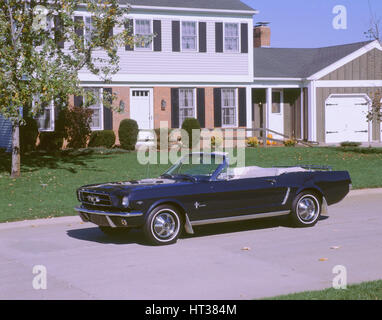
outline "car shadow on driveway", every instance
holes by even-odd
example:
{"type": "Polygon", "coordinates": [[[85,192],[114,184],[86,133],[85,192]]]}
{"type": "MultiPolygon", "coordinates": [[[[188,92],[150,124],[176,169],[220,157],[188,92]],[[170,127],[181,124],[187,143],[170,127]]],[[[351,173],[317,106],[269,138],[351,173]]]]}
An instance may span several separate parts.
{"type": "MultiPolygon", "coordinates": [[[[194,235],[185,234],[184,232],[180,239],[185,239],[205,237],[215,235],[229,234],[247,231],[252,231],[275,228],[281,227],[290,228],[295,228],[289,224],[288,217],[276,217],[272,218],[266,218],[258,220],[251,220],[245,221],[224,223],[194,227],[194,235]]],[[[129,231],[125,234],[114,235],[114,236],[104,234],[98,227],[93,227],[89,228],[68,230],[67,233],[70,237],[80,240],[100,243],[109,244],[116,244],[120,245],[127,244],[133,244],[133,243],[145,246],[149,245],[145,239],[142,231],[138,229],[129,231]]],[[[327,216],[321,216],[319,220],[324,220],[328,218],[327,216]]]]}
{"type": "Polygon", "coordinates": [[[94,242],[106,244],[115,244],[119,245],[126,244],[133,244],[133,243],[141,245],[148,245],[144,238],[143,233],[139,230],[131,230],[125,234],[111,235],[107,235],[102,232],[98,227],[90,227],[92,228],[75,229],[67,231],[67,236],[80,240],[94,242]]]}

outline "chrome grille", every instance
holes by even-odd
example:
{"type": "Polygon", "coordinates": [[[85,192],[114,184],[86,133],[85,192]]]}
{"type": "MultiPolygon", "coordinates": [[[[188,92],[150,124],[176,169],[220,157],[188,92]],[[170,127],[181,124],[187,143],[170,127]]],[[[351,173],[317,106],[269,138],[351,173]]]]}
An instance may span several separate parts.
{"type": "Polygon", "coordinates": [[[84,191],[80,191],[79,194],[80,201],[85,204],[93,205],[94,206],[112,206],[112,203],[109,195],[100,193],[96,193],[84,191]]]}

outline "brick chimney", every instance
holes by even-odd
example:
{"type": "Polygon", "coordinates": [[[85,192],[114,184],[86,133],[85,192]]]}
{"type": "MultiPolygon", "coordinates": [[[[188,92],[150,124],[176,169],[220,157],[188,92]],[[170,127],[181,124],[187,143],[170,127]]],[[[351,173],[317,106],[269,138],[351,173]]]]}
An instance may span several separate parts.
{"type": "Polygon", "coordinates": [[[271,30],[269,26],[269,22],[260,22],[255,25],[254,30],[254,47],[270,47],[271,35],[271,30]]]}

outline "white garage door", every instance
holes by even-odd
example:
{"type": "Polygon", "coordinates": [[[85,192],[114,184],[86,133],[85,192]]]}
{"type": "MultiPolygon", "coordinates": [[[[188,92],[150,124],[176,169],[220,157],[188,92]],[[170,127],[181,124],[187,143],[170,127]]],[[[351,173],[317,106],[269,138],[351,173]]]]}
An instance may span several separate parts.
{"type": "Polygon", "coordinates": [[[326,102],[325,124],[326,138],[326,143],[340,143],[345,141],[364,142],[368,142],[368,128],[369,126],[367,121],[368,103],[366,97],[363,95],[332,95],[326,102]]]}

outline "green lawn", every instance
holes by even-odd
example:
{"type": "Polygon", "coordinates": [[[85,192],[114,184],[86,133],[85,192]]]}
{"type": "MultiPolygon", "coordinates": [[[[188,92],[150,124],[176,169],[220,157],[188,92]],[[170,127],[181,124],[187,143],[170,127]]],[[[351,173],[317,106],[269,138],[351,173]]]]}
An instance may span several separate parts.
{"type": "Polygon", "coordinates": [[[332,288],[320,291],[310,291],[280,296],[272,298],[266,300],[382,300],[382,280],[377,280],[379,281],[366,282],[359,284],[354,285],[350,285],[345,289],[334,289],[332,288]]]}
{"type": "MultiPolygon", "coordinates": [[[[168,166],[164,165],[151,165],[148,174],[146,166],[138,165],[136,153],[76,155],[36,155],[22,156],[22,177],[16,180],[9,178],[10,162],[10,157],[0,153],[0,222],[48,217],[71,215],[75,214],[73,208],[77,203],[75,192],[76,188],[86,184],[134,179],[159,176],[168,166]]],[[[246,165],[256,165],[263,166],[304,164],[325,165],[333,166],[334,170],[348,170],[353,180],[353,188],[363,188],[382,187],[382,152],[374,153],[363,153],[355,151],[343,151],[333,148],[262,148],[246,150],[246,165]]]]}

